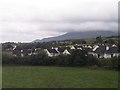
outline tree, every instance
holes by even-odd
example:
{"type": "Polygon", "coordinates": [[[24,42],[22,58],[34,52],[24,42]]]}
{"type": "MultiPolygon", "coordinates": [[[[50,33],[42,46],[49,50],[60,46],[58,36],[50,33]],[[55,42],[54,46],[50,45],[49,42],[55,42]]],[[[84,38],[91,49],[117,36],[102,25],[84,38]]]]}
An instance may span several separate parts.
{"type": "Polygon", "coordinates": [[[35,55],[30,56],[28,57],[30,60],[30,64],[33,65],[47,65],[48,59],[49,61],[48,57],[45,52],[41,52],[35,55]]]}
{"type": "Polygon", "coordinates": [[[87,43],[84,39],[83,41],[82,39],[81,44],[86,44],[87,43]]]}
{"type": "Polygon", "coordinates": [[[120,37],[118,40],[118,51],[120,54],[120,37]]]}
{"type": "Polygon", "coordinates": [[[88,53],[84,50],[76,50],[72,52],[71,55],[71,59],[69,61],[70,65],[79,66],[85,66],[87,62],[88,57],[88,53]]]}
{"type": "Polygon", "coordinates": [[[99,66],[99,63],[97,58],[92,55],[88,55],[87,64],[87,66],[91,66],[95,65],[99,66]]]}
{"type": "Polygon", "coordinates": [[[116,41],[112,39],[108,39],[110,40],[107,40],[107,43],[112,44],[116,44],[116,41]]]}
{"type": "Polygon", "coordinates": [[[112,68],[118,70],[120,70],[120,66],[119,68],[120,64],[120,56],[116,57],[111,58],[112,64],[112,68]]]}
{"type": "Polygon", "coordinates": [[[101,36],[97,36],[99,37],[96,37],[96,43],[102,43],[102,41],[103,41],[101,36]]]}

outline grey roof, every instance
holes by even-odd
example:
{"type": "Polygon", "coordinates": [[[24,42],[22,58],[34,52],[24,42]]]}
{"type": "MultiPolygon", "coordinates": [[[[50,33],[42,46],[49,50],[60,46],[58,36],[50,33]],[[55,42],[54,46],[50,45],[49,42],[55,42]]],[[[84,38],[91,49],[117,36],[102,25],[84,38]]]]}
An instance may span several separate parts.
{"type": "Polygon", "coordinates": [[[109,50],[106,51],[106,53],[110,54],[114,53],[118,53],[118,47],[110,47],[109,50]]]}
{"type": "Polygon", "coordinates": [[[67,48],[65,47],[58,47],[58,51],[61,53],[65,51],[64,50],[67,48]]]}
{"type": "Polygon", "coordinates": [[[106,46],[104,45],[99,45],[99,49],[98,47],[94,52],[98,54],[102,54],[107,53],[107,54],[118,53],[118,47],[114,47],[108,46],[109,48],[110,49],[106,50],[106,46]]]}
{"type": "Polygon", "coordinates": [[[94,52],[98,54],[104,54],[106,51],[106,46],[100,45],[99,44],[99,48],[97,48],[94,52]]]}
{"type": "Polygon", "coordinates": [[[54,49],[46,49],[51,53],[59,53],[54,49]]]}
{"type": "Polygon", "coordinates": [[[60,53],[65,52],[63,51],[67,49],[69,51],[70,51],[70,47],[58,47],[58,50],[60,53]]]}
{"type": "Polygon", "coordinates": [[[89,47],[83,49],[88,52],[92,52],[92,48],[87,48],[89,47]]]}
{"type": "Polygon", "coordinates": [[[79,46],[78,45],[74,46],[76,50],[78,48],[83,48],[83,46],[79,46]]]}

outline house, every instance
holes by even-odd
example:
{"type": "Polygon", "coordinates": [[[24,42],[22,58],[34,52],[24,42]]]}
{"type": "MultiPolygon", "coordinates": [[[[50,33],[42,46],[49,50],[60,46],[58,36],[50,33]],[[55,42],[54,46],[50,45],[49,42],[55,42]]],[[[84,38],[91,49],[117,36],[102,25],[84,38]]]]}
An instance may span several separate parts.
{"type": "Polygon", "coordinates": [[[102,45],[96,45],[93,49],[92,51],[94,52],[92,54],[98,58],[111,58],[117,56],[119,56],[118,49],[119,48],[114,45],[110,46],[102,45]]]}
{"type": "Polygon", "coordinates": [[[70,49],[75,50],[75,47],[74,46],[70,46],[70,49]]]}
{"type": "Polygon", "coordinates": [[[13,47],[12,52],[13,56],[23,56],[22,52],[23,54],[23,52],[22,48],[19,46],[14,46],[14,49],[13,47]]]}
{"type": "Polygon", "coordinates": [[[43,49],[40,48],[33,48],[32,50],[32,54],[36,55],[37,54],[43,49]]]}
{"type": "Polygon", "coordinates": [[[93,50],[93,55],[97,57],[98,58],[104,58],[104,55],[106,50],[106,46],[104,45],[96,45],[95,47],[94,45],[92,52],[93,50]]]}
{"type": "Polygon", "coordinates": [[[61,54],[57,51],[55,50],[57,49],[44,49],[44,50],[47,54],[49,57],[57,56],[61,54]]]}
{"type": "Polygon", "coordinates": [[[85,47],[82,49],[88,52],[88,54],[92,54],[93,56],[93,52],[91,47],[85,47]]]}
{"type": "Polygon", "coordinates": [[[58,50],[60,54],[69,55],[70,55],[70,51],[69,53],[70,48],[68,47],[59,47],[58,50]]]}
{"type": "Polygon", "coordinates": [[[21,52],[18,50],[13,50],[12,55],[16,57],[17,56],[21,56],[21,52]]]}
{"type": "Polygon", "coordinates": [[[33,54],[33,50],[31,49],[27,49],[26,52],[28,56],[31,56],[33,54]]]}
{"type": "Polygon", "coordinates": [[[13,45],[13,49],[11,50],[15,50],[17,46],[15,45],[13,45]]]}
{"type": "Polygon", "coordinates": [[[112,46],[111,47],[107,47],[106,50],[105,55],[104,53],[104,58],[111,58],[117,56],[118,58],[119,54],[118,51],[118,47],[114,46],[116,47],[112,46]]]}
{"type": "Polygon", "coordinates": [[[74,49],[78,49],[82,50],[83,48],[83,46],[77,45],[73,46],[76,48],[74,49]]]}
{"type": "Polygon", "coordinates": [[[66,48],[63,53],[65,55],[70,55],[70,53],[66,48]]]}

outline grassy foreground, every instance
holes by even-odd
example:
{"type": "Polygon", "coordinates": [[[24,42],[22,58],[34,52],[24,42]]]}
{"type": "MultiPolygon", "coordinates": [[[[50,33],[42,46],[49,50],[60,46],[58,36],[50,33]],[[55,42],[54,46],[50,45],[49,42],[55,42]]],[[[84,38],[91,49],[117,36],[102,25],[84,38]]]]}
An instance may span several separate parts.
{"type": "Polygon", "coordinates": [[[117,88],[118,86],[118,73],[117,71],[103,70],[93,70],[85,68],[66,67],[58,67],[40,66],[4,66],[3,69],[3,88],[117,88]]]}
{"type": "Polygon", "coordinates": [[[2,89],[2,67],[0,65],[0,89],[2,89]]]}

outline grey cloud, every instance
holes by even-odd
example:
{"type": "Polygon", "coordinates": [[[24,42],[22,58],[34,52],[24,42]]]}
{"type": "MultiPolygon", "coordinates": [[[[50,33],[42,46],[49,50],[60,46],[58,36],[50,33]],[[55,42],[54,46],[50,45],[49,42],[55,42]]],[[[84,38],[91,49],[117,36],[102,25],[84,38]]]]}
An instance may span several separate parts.
{"type": "Polygon", "coordinates": [[[44,0],[30,0],[28,4],[28,1],[26,0],[1,0],[1,2],[0,7],[1,5],[0,12],[0,24],[2,27],[0,30],[2,33],[2,37],[3,41],[31,41],[37,38],[42,38],[54,36],[68,32],[76,31],[80,31],[99,30],[106,30],[117,31],[117,26],[118,28],[117,22],[118,20],[117,3],[118,0],[101,0],[99,1],[95,0],[91,0],[91,2],[87,0],[82,0],[84,1],[78,0],[50,0],[52,1],[47,0],[43,1],[44,0]]]}

